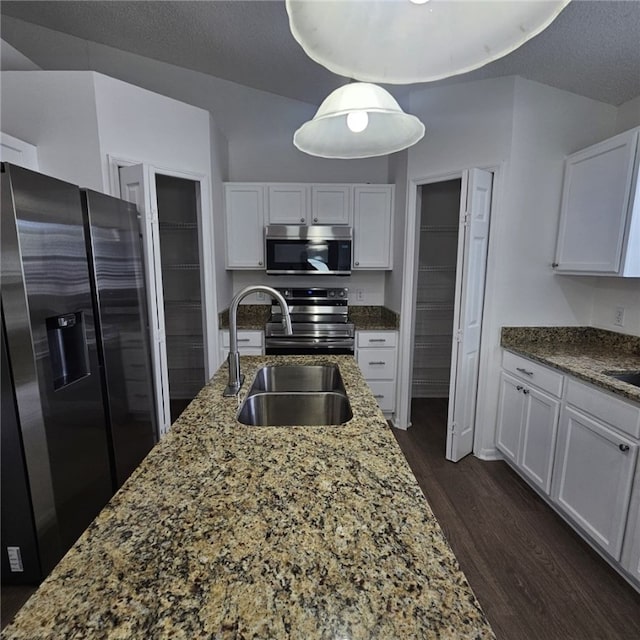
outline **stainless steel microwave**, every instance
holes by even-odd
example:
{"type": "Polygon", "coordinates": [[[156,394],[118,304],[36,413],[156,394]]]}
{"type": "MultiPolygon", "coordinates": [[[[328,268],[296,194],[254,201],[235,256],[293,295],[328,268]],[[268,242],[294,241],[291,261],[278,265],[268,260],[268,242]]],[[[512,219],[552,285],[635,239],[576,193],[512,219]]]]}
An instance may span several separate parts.
{"type": "Polygon", "coordinates": [[[352,231],[350,227],[316,225],[312,226],[271,225],[266,227],[265,238],[266,260],[266,273],[273,275],[297,274],[310,275],[349,275],[351,271],[352,241],[352,231]]]}

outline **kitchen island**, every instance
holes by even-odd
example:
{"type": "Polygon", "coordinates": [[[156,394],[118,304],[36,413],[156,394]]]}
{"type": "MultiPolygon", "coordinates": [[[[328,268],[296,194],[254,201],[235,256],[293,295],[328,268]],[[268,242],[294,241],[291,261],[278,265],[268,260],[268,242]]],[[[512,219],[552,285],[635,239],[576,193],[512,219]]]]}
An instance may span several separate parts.
{"type": "Polygon", "coordinates": [[[223,638],[359,639],[386,638],[490,639],[495,637],[437,522],[352,356],[253,356],[240,359],[246,381],[238,398],[222,398],[227,375],[226,366],[219,370],[31,598],[1,637],[8,639],[81,638],[170,638],[174,639],[223,638]],[[338,363],[353,410],[353,418],[342,426],[280,427],[249,427],[236,422],[237,410],[258,368],[268,364],[305,364],[338,363]]]}

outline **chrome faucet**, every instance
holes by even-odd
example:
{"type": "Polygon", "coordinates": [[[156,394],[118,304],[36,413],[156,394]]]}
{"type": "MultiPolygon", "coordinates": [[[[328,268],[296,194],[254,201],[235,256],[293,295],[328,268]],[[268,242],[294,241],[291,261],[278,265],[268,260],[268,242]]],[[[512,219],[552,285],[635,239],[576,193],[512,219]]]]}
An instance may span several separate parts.
{"type": "Polygon", "coordinates": [[[230,349],[228,357],[229,375],[228,384],[223,393],[223,397],[237,396],[244,381],[244,375],[241,374],[240,367],[239,354],[237,342],[237,313],[239,304],[242,299],[248,295],[255,292],[263,292],[269,294],[278,301],[282,311],[282,322],[286,335],[292,335],[292,329],[290,315],[288,307],[284,298],[279,292],[269,286],[261,285],[249,285],[237,293],[230,304],[229,315],[230,349]]]}

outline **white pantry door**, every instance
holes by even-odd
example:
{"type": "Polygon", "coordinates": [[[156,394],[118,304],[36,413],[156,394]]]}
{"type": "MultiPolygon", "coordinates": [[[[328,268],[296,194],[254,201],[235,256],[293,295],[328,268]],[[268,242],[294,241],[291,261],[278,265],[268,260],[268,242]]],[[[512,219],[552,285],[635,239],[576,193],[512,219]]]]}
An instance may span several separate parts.
{"type": "Polygon", "coordinates": [[[458,247],[456,298],[454,314],[454,336],[451,367],[446,458],[455,462],[472,452],[473,446],[478,380],[480,347],[491,203],[493,173],[477,169],[471,169],[463,174],[461,198],[461,223],[458,247]]]}
{"type": "Polygon", "coordinates": [[[142,164],[119,167],[121,197],[137,206],[141,219],[147,288],[147,302],[149,315],[151,348],[156,405],[160,435],[166,433],[170,426],[169,389],[163,295],[161,261],[159,245],[158,220],[155,187],[152,172],[142,164]]]}

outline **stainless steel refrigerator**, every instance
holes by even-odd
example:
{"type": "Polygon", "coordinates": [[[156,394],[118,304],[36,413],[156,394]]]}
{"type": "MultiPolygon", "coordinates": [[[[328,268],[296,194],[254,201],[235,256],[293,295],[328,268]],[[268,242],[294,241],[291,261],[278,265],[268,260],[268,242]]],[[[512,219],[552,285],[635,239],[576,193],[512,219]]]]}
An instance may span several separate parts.
{"type": "Polygon", "coordinates": [[[44,578],[145,456],[157,439],[145,301],[144,274],[137,209],[132,204],[3,162],[1,178],[2,323],[2,452],[2,580],[6,583],[35,583],[44,578]]]}

